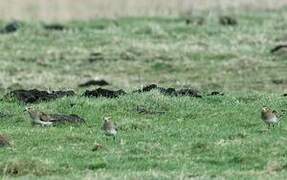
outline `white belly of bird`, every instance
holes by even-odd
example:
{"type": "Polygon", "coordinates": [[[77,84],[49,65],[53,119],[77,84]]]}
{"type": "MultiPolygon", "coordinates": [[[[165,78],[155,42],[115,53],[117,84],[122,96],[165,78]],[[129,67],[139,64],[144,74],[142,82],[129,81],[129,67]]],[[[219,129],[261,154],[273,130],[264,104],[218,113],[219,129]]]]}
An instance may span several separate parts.
{"type": "Polygon", "coordinates": [[[37,119],[33,121],[35,122],[33,123],[40,124],[46,126],[52,125],[54,123],[50,122],[45,122],[37,119]]]}
{"type": "Polygon", "coordinates": [[[106,133],[107,135],[114,136],[118,133],[117,132],[115,129],[110,129],[112,130],[107,130],[106,133]]]}
{"type": "Polygon", "coordinates": [[[280,121],[279,120],[277,117],[273,117],[264,121],[268,124],[276,124],[280,121]]]}

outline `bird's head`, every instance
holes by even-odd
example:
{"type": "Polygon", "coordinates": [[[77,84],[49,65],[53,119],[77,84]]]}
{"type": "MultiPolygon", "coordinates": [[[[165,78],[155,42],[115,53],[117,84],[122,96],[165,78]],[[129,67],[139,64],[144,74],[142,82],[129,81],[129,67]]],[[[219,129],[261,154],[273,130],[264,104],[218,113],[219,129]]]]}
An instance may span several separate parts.
{"type": "Polygon", "coordinates": [[[34,107],[30,106],[26,107],[24,110],[24,112],[27,112],[31,115],[36,115],[37,113],[37,112],[34,107]]]}
{"type": "Polygon", "coordinates": [[[109,117],[104,117],[103,120],[104,118],[104,122],[109,122],[111,119],[111,117],[107,116],[109,117]]]}
{"type": "Polygon", "coordinates": [[[271,111],[269,110],[271,109],[266,106],[263,106],[261,112],[264,113],[271,111]]]}
{"type": "Polygon", "coordinates": [[[33,110],[34,109],[30,106],[26,107],[25,106],[24,112],[29,112],[33,110]]]}

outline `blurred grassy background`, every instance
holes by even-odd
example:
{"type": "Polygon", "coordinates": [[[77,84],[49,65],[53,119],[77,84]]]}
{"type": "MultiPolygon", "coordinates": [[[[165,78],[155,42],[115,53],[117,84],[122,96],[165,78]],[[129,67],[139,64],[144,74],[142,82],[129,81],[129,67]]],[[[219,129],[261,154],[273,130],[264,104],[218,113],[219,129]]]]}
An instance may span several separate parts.
{"type": "Polygon", "coordinates": [[[147,0],[143,1],[135,0],[85,0],[78,1],[74,0],[13,0],[6,1],[1,0],[0,3],[0,19],[7,20],[14,19],[27,20],[31,21],[35,20],[54,21],[73,20],[92,19],[98,17],[108,17],[110,18],[122,16],[163,16],[170,15],[175,16],[184,13],[199,10],[221,9],[222,10],[230,9],[234,10],[251,9],[271,9],[283,7],[287,2],[287,0],[274,1],[274,0],[213,0],[147,0]]]}

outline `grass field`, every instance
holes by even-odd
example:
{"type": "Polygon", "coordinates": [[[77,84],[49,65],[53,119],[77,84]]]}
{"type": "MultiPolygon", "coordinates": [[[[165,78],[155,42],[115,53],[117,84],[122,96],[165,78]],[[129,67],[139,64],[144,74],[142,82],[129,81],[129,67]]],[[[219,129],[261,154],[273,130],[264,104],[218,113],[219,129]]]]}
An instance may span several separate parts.
{"type": "MultiPolygon", "coordinates": [[[[76,126],[63,125],[49,128],[32,127],[27,113],[23,112],[25,105],[15,100],[1,99],[0,104],[0,132],[10,138],[11,147],[0,148],[0,174],[3,179],[190,179],[268,179],[272,178],[287,179],[287,158],[286,137],[287,133],[286,116],[282,117],[282,123],[278,127],[268,130],[260,118],[260,110],[265,104],[280,112],[287,111],[287,97],[282,96],[287,90],[286,51],[270,54],[270,49],[280,42],[286,40],[287,9],[283,7],[275,10],[234,11],[216,12],[198,11],[193,16],[126,17],[109,19],[105,18],[84,21],[76,20],[62,23],[67,28],[63,31],[48,31],[43,28],[43,23],[39,21],[23,22],[18,32],[9,34],[0,34],[0,96],[14,89],[74,89],[78,95],[50,101],[34,104],[35,108],[48,113],[77,114],[86,119],[87,124],[76,126]],[[187,88],[197,88],[204,98],[180,97],[171,97],[165,96],[156,91],[142,94],[131,94],[114,99],[81,97],[86,88],[79,88],[78,84],[93,78],[103,78],[112,84],[107,89],[123,89],[129,92],[147,84],[155,83],[164,87],[187,88]],[[111,116],[121,129],[115,141],[111,138],[106,138],[100,128],[103,116],[111,116]],[[219,23],[219,15],[227,15],[237,19],[237,26],[224,26],[219,23]],[[151,111],[165,112],[161,114],[141,114],[136,111],[136,106],[142,106],[151,111]],[[213,91],[225,92],[225,96],[206,96],[213,91]],[[96,144],[100,144],[104,147],[96,151],[92,151],[96,144]],[[186,18],[190,18],[191,24],[186,25],[186,18]],[[203,24],[196,23],[204,17],[203,24]],[[91,53],[97,53],[98,57],[92,57],[91,53]]],[[[1,21],[0,26],[4,26],[8,21],[1,21]]]]}

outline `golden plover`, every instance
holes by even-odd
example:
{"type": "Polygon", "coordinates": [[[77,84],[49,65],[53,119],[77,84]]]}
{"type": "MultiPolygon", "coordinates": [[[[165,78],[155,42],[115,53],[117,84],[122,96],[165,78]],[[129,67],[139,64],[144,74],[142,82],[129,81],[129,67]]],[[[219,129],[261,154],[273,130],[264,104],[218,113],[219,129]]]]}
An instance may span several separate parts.
{"type": "Polygon", "coordinates": [[[104,122],[102,128],[103,132],[104,130],[105,135],[109,136],[113,136],[115,139],[115,137],[117,133],[117,129],[116,125],[112,122],[111,117],[104,117],[104,122]]]}
{"type": "Polygon", "coordinates": [[[261,119],[265,122],[268,127],[270,127],[272,124],[273,128],[276,124],[279,124],[280,120],[278,116],[278,114],[275,110],[271,110],[271,109],[267,107],[263,107],[261,111],[261,119]]]}
{"type": "Polygon", "coordinates": [[[42,112],[38,111],[31,107],[28,107],[24,110],[27,111],[30,116],[33,125],[38,124],[42,126],[50,126],[54,123],[50,121],[48,121],[48,115],[42,112]]]}

